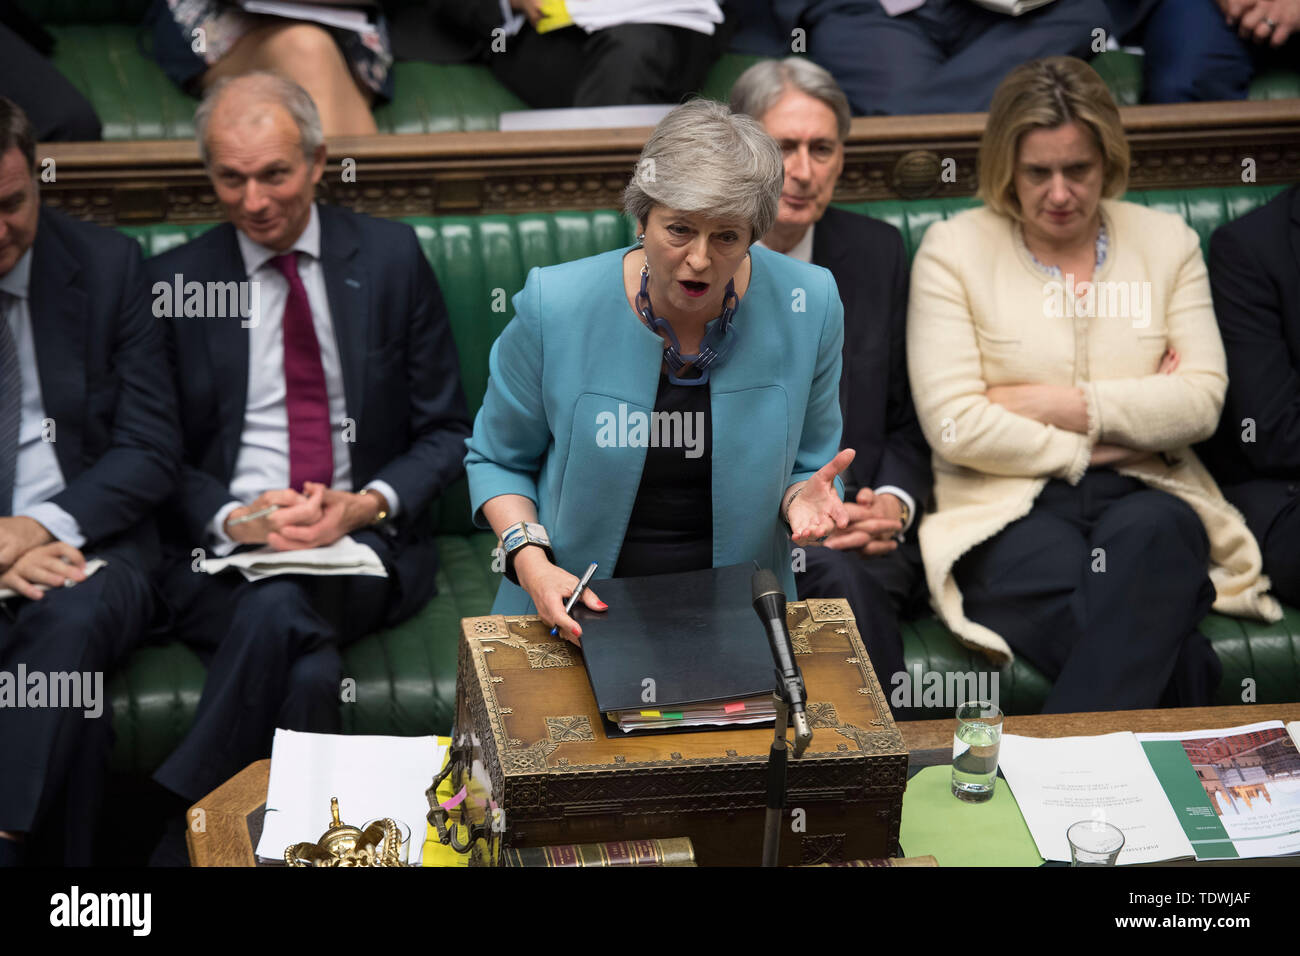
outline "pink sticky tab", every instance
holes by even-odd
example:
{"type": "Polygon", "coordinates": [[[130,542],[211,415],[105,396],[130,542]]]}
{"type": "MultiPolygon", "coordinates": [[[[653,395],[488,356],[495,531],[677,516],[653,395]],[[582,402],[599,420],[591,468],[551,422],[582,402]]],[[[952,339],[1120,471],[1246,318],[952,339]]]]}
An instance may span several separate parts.
{"type": "Polygon", "coordinates": [[[447,800],[440,803],[441,807],[447,810],[455,809],[467,796],[467,789],[464,785],[457,794],[447,800]]]}
{"type": "Polygon", "coordinates": [[[724,705],[724,712],[728,714],[739,712],[745,710],[745,706],[743,702],[735,702],[724,705]]]}

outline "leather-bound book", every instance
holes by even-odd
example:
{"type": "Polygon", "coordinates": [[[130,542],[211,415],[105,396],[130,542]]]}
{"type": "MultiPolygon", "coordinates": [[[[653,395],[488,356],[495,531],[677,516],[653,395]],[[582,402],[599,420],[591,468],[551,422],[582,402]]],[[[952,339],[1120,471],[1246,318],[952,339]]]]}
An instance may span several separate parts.
{"type": "Polygon", "coordinates": [[[506,848],[501,855],[502,866],[514,867],[696,866],[693,847],[689,838],[676,838],[654,839],[584,844],[557,845],[533,848],[506,848]]]}

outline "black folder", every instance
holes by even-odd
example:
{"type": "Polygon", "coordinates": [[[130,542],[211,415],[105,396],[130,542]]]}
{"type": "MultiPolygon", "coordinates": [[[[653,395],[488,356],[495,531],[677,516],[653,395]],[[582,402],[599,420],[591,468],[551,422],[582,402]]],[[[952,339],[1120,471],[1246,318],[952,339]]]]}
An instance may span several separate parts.
{"type": "Polygon", "coordinates": [[[776,683],[774,661],[764,630],[752,606],[752,565],[743,564],[714,569],[641,577],[616,578],[594,582],[592,587],[609,608],[605,613],[576,608],[574,616],[582,626],[582,653],[596,701],[602,714],[623,710],[674,710],[690,704],[733,700],[773,693],[776,683]],[[652,685],[653,701],[644,696],[652,685]]]}

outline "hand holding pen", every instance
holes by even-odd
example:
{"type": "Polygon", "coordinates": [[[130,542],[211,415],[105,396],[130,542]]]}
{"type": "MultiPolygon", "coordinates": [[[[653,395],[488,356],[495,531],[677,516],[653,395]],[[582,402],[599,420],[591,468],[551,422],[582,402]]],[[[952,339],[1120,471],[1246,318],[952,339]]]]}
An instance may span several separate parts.
{"type": "MultiPolygon", "coordinates": [[[[565,616],[569,615],[587,587],[598,566],[596,562],[592,562],[589,566],[570,596],[564,608],[565,616]]],[[[551,629],[551,636],[558,636],[558,625],[551,629]]]]}
{"type": "MultiPolygon", "coordinates": [[[[554,564],[539,547],[525,547],[520,550],[515,561],[515,568],[521,587],[527,592],[548,630],[555,625],[558,635],[580,647],[581,627],[565,610],[565,605],[571,598],[580,579],[565,569],[554,564]]],[[[584,606],[593,611],[603,611],[607,608],[589,585],[580,592],[578,599],[584,606]]]]}

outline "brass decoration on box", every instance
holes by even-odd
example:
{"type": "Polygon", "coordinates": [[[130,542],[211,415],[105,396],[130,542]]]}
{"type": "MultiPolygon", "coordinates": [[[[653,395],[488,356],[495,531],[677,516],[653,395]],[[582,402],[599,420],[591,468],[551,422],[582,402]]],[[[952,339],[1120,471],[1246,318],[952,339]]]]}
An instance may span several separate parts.
{"type": "Polygon", "coordinates": [[[341,822],[337,798],[331,797],[331,824],[317,843],[301,842],[286,848],[284,858],[287,866],[348,867],[374,866],[389,867],[402,866],[399,855],[401,839],[396,823],[390,817],[370,824],[364,832],[356,827],[341,822]]]}

